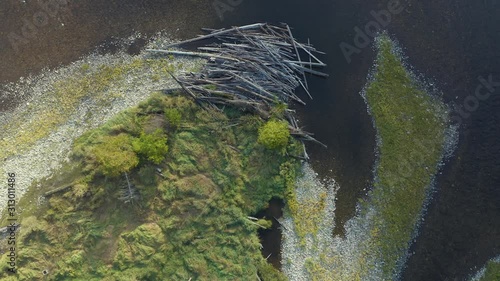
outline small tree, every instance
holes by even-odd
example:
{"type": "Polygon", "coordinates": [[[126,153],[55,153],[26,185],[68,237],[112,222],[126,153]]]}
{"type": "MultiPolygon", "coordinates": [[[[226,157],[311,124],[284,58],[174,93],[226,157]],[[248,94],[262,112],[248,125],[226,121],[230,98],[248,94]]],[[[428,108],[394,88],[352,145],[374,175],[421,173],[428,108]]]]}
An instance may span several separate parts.
{"type": "Polygon", "coordinates": [[[165,116],[169,124],[172,129],[177,129],[180,125],[182,117],[182,115],[180,111],[176,109],[166,109],[165,112],[165,116]]]}
{"type": "Polygon", "coordinates": [[[164,160],[165,156],[168,151],[167,141],[167,137],[161,129],[157,129],[154,133],[151,134],[141,133],[140,137],[133,140],[133,149],[139,154],[145,157],[150,161],[157,164],[164,160]]]}
{"type": "Polygon", "coordinates": [[[139,160],[132,148],[131,139],[129,135],[123,133],[116,136],[106,136],[102,137],[101,141],[92,148],[92,153],[98,165],[98,171],[107,176],[117,176],[134,168],[139,162],[139,160]]]}
{"type": "Polygon", "coordinates": [[[262,126],[259,130],[258,142],[264,146],[269,149],[281,149],[285,148],[288,142],[290,136],[290,132],[288,128],[288,124],[284,121],[274,120],[270,120],[262,126]]]}

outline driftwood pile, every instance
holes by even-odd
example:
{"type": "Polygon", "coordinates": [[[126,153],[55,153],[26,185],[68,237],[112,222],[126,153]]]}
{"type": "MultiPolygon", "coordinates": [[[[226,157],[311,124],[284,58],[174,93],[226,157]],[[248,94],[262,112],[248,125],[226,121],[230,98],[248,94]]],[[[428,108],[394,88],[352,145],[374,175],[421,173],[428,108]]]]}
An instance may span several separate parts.
{"type": "MultiPolygon", "coordinates": [[[[271,115],[272,106],[279,102],[288,104],[292,101],[305,105],[304,101],[294,93],[297,88],[302,87],[312,100],[306,78],[306,73],[322,77],[328,77],[328,75],[312,68],[327,66],[313,54],[325,54],[318,51],[309,44],[304,44],[295,40],[289,26],[285,24],[278,26],[265,23],[259,23],[249,25],[227,29],[214,30],[206,29],[210,33],[199,37],[166,46],[164,50],[148,49],[149,52],[160,54],[190,56],[205,58],[207,62],[201,71],[196,73],[187,73],[179,77],[172,76],[179,84],[198,104],[219,109],[220,106],[234,106],[246,111],[250,111],[259,114],[263,119],[268,119],[271,115]],[[195,51],[183,51],[170,49],[177,46],[206,39],[212,39],[216,42],[200,47],[195,51]],[[308,56],[304,61],[303,55],[308,56]]],[[[309,133],[301,131],[289,110],[286,115],[292,134],[303,139],[314,140],[309,133]]]]}

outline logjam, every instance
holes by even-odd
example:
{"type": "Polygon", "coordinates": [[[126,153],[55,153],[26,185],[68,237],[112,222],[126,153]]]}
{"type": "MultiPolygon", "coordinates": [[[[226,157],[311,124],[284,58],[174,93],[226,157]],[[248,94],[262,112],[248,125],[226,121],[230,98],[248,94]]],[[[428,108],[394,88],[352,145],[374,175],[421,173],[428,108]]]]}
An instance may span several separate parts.
{"type": "MultiPolygon", "coordinates": [[[[312,68],[326,67],[326,64],[319,60],[313,53],[324,54],[313,47],[310,43],[303,44],[295,40],[290,27],[286,24],[272,25],[265,23],[257,23],[244,26],[217,30],[205,29],[209,34],[169,45],[162,49],[148,49],[147,51],[159,55],[193,56],[205,59],[208,61],[198,73],[189,72],[178,77],[170,74],[185,92],[199,104],[219,110],[221,106],[233,106],[245,111],[253,112],[265,119],[270,118],[272,106],[278,103],[284,103],[288,104],[292,101],[304,105],[304,101],[296,95],[295,90],[301,86],[312,100],[305,74],[310,74],[322,77],[329,75],[312,68]],[[168,48],[208,39],[214,41],[198,48],[197,51],[182,51],[168,48]],[[306,59],[302,58],[305,54],[306,59]]],[[[299,127],[296,121],[289,113],[285,117],[290,125],[290,130],[292,135],[302,140],[311,140],[325,146],[299,127]]]]}

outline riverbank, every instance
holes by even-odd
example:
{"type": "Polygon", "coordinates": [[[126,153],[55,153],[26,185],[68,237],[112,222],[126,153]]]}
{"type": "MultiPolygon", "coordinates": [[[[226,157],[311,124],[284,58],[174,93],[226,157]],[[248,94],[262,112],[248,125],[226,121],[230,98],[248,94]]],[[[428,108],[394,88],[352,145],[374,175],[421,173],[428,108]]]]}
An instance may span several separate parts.
{"type": "MultiPolygon", "coordinates": [[[[56,170],[66,161],[73,141],[85,131],[101,125],[122,110],[134,106],[140,101],[145,99],[154,91],[177,86],[176,82],[165,72],[169,70],[178,73],[184,70],[192,71],[200,65],[200,61],[181,59],[163,59],[147,60],[144,53],[134,56],[123,53],[112,55],[91,55],[68,66],[25,79],[17,83],[11,83],[6,86],[18,94],[21,105],[2,114],[0,121],[1,130],[8,133],[1,139],[0,157],[5,160],[1,170],[0,180],[6,181],[6,173],[16,172],[17,176],[16,193],[17,198],[21,198],[32,182],[51,175],[56,170]]],[[[169,38],[160,37],[150,43],[153,48],[171,42],[169,38]]],[[[4,209],[8,198],[3,196],[0,200],[0,209],[4,209]]]]}

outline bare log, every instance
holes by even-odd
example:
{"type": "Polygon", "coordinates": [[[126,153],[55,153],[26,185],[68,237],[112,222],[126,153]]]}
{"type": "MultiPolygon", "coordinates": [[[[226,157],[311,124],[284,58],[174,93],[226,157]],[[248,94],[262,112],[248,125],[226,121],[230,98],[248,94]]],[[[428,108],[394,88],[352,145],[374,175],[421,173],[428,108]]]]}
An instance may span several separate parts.
{"type": "Polygon", "coordinates": [[[193,56],[201,57],[209,59],[214,59],[216,58],[230,60],[239,61],[236,59],[231,57],[227,57],[214,54],[210,54],[194,52],[186,52],[180,51],[166,50],[150,49],[146,49],[146,51],[150,52],[168,54],[176,55],[193,56]]]}
{"type": "Polygon", "coordinates": [[[73,187],[74,183],[72,183],[68,185],[64,185],[53,189],[44,193],[43,196],[46,197],[50,196],[56,193],[64,191],[72,187],[73,187]]]}
{"type": "Polygon", "coordinates": [[[300,65],[295,64],[291,64],[293,67],[303,71],[306,72],[322,77],[329,77],[329,75],[325,73],[324,73],[314,70],[306,68],[300,65]]]}
{"type": "MultiPolygon", "coordinates": [[[[298,60],[300,64],[302,63],[300,57],[300,55],[297,49],[293,35],[290,28],[287,23],[286,27],[290,36],[290,39],[292,43],[292,45],[294,49],[298,60]]],[[[312,96],[309,94],[308,89],[307,79],[304,72],[302,71],[301,75],[302,74],[304,81],[303,85],[301,82],[302,87],[306,90],[306,91],[311,99],[312,99],[312,96]]]]}

